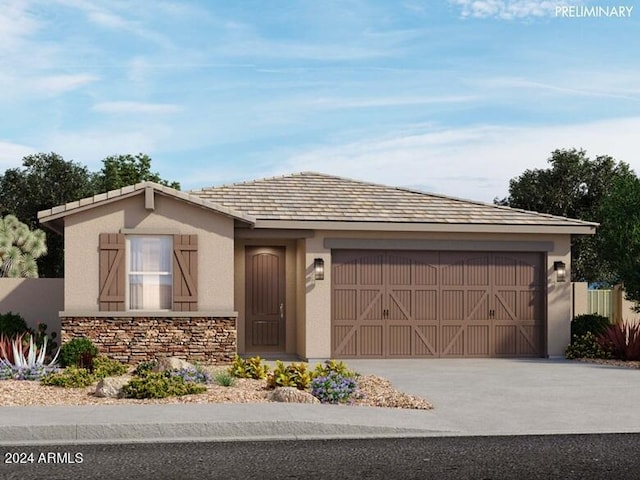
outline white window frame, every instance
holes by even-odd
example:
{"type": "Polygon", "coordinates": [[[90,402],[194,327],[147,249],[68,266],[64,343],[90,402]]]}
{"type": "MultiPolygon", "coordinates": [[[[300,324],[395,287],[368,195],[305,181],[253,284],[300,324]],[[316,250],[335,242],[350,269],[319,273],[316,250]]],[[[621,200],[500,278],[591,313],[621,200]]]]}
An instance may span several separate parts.
{"type": "Polygon", "coordinates": [[[172,235],[153,234],[127,234],[125,238],[125,262],[126,266],[125,281],[125,309],[128,311],[142,312],[147,311],[151,312],[160,311],[173,311],[173,239],[172,235]],[[170,307],[166,309],[156,308],[149,309],[143,308],[137,309],[131,308],[130,297],[130,279],[131,275],[168,276],[170,280],[169,284],[171,288],[171,303],[170,307]],[[144,271],[131,271],[131,239],[138,237],[146,237],[163,238],[168,239],[170,245],[169,254],[169,271],[156,272],[144,271]]]}

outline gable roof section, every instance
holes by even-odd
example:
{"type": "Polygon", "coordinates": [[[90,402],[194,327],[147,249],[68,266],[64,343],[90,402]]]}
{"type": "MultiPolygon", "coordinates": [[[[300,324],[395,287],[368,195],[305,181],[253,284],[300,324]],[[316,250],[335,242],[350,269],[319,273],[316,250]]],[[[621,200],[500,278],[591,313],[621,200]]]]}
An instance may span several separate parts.
{"type": "Polygon", "coordinates": [[[149,189],[157,193],[224,215],[251,225],[255,224],[255,219],[249,215],[225,206],[219,205],[209,200],[153,182],[146,181],[136,184],[68,203],[38,212],[38,221],[59,233],[63,233],[60,222],[63,217],[102,205],[133,196],[143,194],[149,189]]]}
{"type": "Polygon", "coordinates": [[[244,213],[256,218],[256,227],[268,227],[277,228],[278,224],[291,228],[295,226],[302,227],[306,223],[309,228],[326,228],[334,222],[341,222],[347,228],[346,222],[369,223],[373,225],[395,224],[434,226],[441,230],[449,229],[463,231],[464,227],[475,226],[516,226],[518,231],[527,226],[526,231],[541,230],[560,233],[594,233],[598,224],[584,221],[422,192],[404,188],[387,186],[312,172],[303,172],[295,174],[190,191],[192,195],[244,213]]]}

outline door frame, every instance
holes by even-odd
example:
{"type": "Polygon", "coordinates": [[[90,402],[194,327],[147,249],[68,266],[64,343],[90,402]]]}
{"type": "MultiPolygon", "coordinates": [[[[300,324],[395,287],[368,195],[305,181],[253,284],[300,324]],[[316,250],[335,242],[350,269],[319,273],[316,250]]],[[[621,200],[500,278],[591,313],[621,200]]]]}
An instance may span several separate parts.
{"type": "Polygon", "coordinates": [[[270,246],[256,245],[247,245],[244,247],[245,267],[245,276],[244,280],[245,296],[245,313],[244,317],[245,335],[245,352],[250,353],[284,353],[286,350],[286,334],[287,314],[286,307],[287,303],[286,292],[286,247],[277,245],[270,246]],[[253,328],[251,314],[252,310],[251,297],[252,287],[251,282],[252,278],[251,257],[261,251],[264,253],[275,254],[279,257],[278,284],[279,302],[282,307],[282,313],[278,321],[278,345],[274,347],[253,347],[253,328]]]}

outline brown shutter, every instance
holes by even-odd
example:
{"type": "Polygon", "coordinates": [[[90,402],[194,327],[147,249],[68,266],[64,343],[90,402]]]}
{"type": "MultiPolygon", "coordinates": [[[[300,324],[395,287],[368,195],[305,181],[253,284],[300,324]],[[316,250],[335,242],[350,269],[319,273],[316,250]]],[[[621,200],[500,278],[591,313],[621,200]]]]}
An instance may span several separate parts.
{"type": "Polygon", "coordinates": [[[104,233],[99,235],[99,311],[125,311],[125,275],[126,271],[125,258],[125,236],[122,234],[110,234],[104,233]]]}
{"type": "Polygon", "coordinates": [[[173,287],[173,310],[178,311],[198,311],[197,285],[197,235],[174,235],[173,287]]]}

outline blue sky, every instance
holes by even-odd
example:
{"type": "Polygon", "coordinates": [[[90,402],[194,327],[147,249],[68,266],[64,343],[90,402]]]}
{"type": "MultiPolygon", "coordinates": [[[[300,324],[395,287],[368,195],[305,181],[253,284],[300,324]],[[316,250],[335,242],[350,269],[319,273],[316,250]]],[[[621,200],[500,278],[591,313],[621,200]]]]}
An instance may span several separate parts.
{"type": "Polygon", "coordinates": [[[465,0],[217,1],[168,1],[0,0],[0,171],[21,165],[21,158],[29,153],[54,151],[97,171],[107,155],[143,152],[152,156],[154,168],[165,178],[179,181],[187,189],[309,170],[491,202],[507,193],[509,179],[529,168],[542,168],[555,148],[585,148],[590,155],[609,154],[640,171],[640,54],[637,49],[640,32],[640,6],[638,0],[604,1],[465,0]],[[622,5],[633,8],[630,17],[563,17],[556,14],[557,5],[612,7],[622,5]]]}

